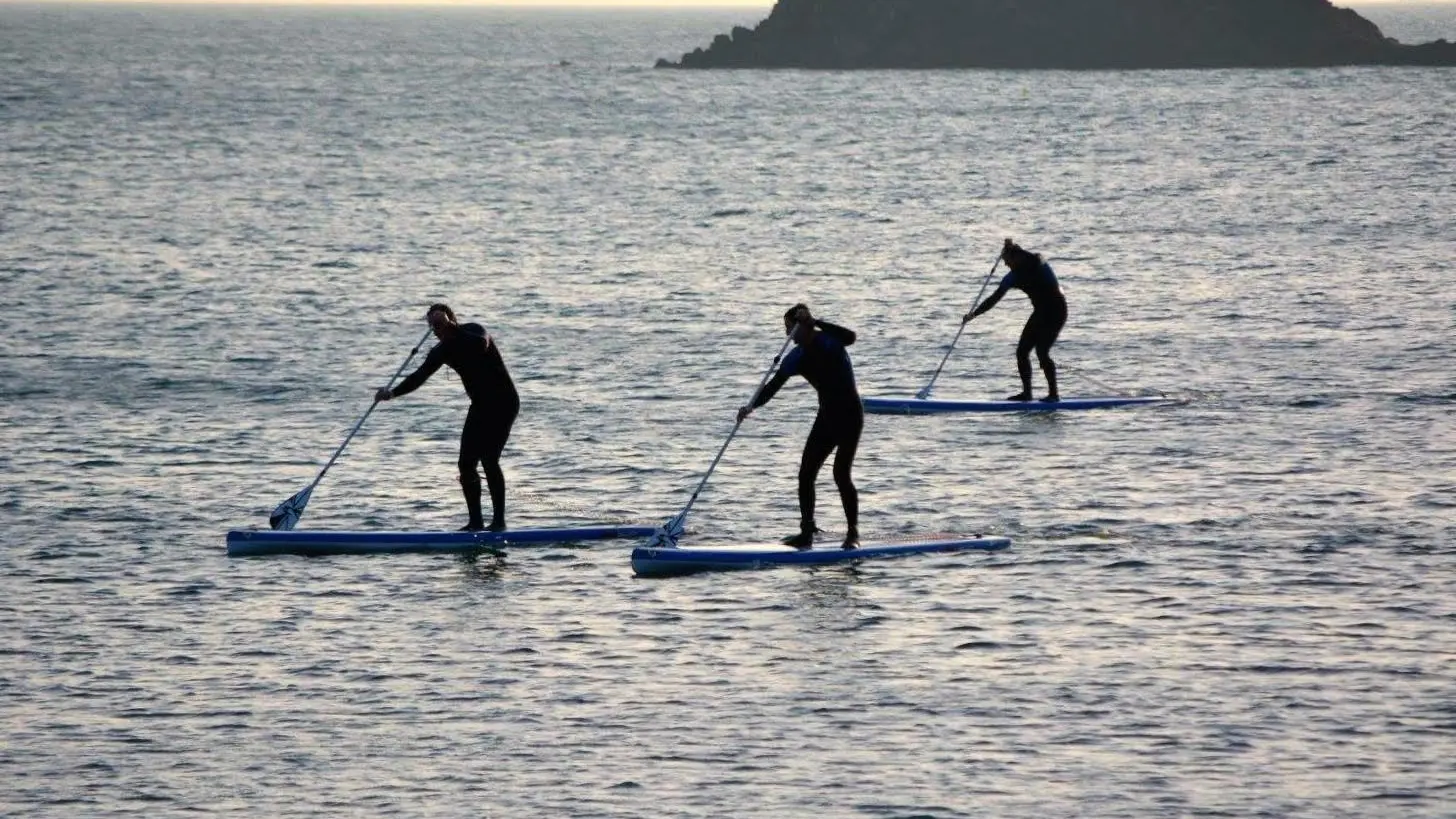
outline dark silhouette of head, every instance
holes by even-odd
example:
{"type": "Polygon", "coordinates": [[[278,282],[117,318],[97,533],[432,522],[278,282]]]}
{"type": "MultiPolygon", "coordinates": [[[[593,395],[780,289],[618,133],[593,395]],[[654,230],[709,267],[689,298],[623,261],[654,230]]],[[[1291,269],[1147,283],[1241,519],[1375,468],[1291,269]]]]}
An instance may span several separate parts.
{"type": "Polygon", "coordinates": [[[453,311],[447,304],[441,303],[431,304],[427,312],[426,318],[437,337],[443,340],[452,337],[458,329],[458,322],[453,311]]]}
{"type": "Polygon", "coordinates": [[[793,336],[801,342],[804,338],[796,334],[797,328],[807,325],[812,328],[813,317],[809,309],[804,303],[798,303],[786,310],[783,317],[786,334],[793,336]]]}
{"type": "Polygon", "coordinates": [[[1041,260],[1040,256],[1024,249],[1008,237],[1004,242],[1001,258],[1014,270],[1028,265],[1039,264],[1041,260]]]}

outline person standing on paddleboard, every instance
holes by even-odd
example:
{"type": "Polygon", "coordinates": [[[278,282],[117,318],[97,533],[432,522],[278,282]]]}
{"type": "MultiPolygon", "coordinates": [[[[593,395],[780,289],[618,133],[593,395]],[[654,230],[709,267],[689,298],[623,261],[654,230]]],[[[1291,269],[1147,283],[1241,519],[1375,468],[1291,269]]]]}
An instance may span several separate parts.
{"type": "Polygon", "coordinates": [[[1041,256],[1025,250],[1008,238],[1004,244],[1002,257],[1010,269],[993,294],[963,318],[963,324],[993,308],[1011,287],[1021,290],[1031,299],[1033,310],[1024,327],[1016,351],[1017,364],[1023,391],[1007,398],[1012,401],[1030,401],[1032,397],[1032,374],[1029,353],[1034,349],[1048,384],[1049,392],[1043,400],[1053,402],[1059,400],[1055,363],[1049,355],[1067,319],[1067,304],[1054,272],[1041,256]]]}
{"type": "Polygon", "coordinates": [[[815,484],[819,472],[831,452],[836,450],[833,471],[847,521],[844,549],[858,548],[858,494],[851,473],[864,422],[864,413],[847,347],[855,343],[856,335],[853,331],[812,316],[807,306],[798,303],[784,314],[785,330],[797,345],[784,358],[773,376],[748,405],[737,411],[740,424],[755,409],[769,402],[790,377],[799,374],[814,387],[818,395],[818,413],[804,448],[798,478],[798,492],[801,515],[800,532],[783,540],[786,544],[799,549],[811,549],[815,532],[815,484]]]}
{"type": "Polygon", "coordinates": [[[440,342],[433,347],[420,367],[393,388],[381,388],[376,393],[376,401],[386,401],[408,394],[422,385],[443,365],[447,365],[457,373],[471,401],[462,433],[458,463],[459,477],[469,513],[469,521],[461,531],[501,531],[505,529],[505,481],[499,460],[519,410],[519,396],[495,342],[481,325],[473,323],[459,324],[451,307],[434,303],[427,312],[427,320],[440,342]],[[481,484],[476,464],[483,465],[493,507],[492,522],[486,526],[482,514],[481,484]]]}

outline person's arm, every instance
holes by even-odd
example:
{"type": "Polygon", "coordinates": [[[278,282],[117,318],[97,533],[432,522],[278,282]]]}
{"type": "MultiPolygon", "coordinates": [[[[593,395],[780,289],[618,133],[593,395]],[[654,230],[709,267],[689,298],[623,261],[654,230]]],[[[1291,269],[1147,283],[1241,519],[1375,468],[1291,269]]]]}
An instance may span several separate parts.
{"type": "Polygon", "coordinates": [[[963,324],[986,312],[995,307],[1008,290],[1013,284],[1013,274],[1007,274],[992,295],[986,299],[972,311],[965,314],[963,318],[963,324]]]}
{"type": "Polygon", "coordinates": [[[475,323],[458,324],[460,334],[471,340],[481,342],[482,349],[488,351],[492,344],[492,338],[482,325],[475,323]]]}
{"type": "Polygon", "coordinates": [[[822,319],[816,319],[815,324],[819,329],[837,341],[842,345],[847,347],[855,343],[857,336],[854,331],[844,327],[827,321],[822,319]]]}
{"type": "Polygon", "coordinates": [[[773,376],[756,394],[750,404],[746,405],[739,410],[738,418],[741,423],[753,410],[764,405],[769,402],[790,377],[797,374],[799,362],[802,355],[802,348],[796,348],[785,357],[780,366],[773,376]]]}
{"type": "Polygon", "coordinates": [[[770,401],[787,381],[792,374],[781,368],[774,375],[755,396],[750,405],[750,409],[757,409],[770,401]]]}
{"type": "Polygon", "coordinates": [[[445,356],[444,343],[435,346],[430,352],[420,367],[391,389],[381,389],[376,396],[376,400],[388,400],[402,396],[412,392],[425,383],[443,365],[445,356]]]}
{"type": "Polygon", "coordinates": [[[460,333],[465,336],[472,339],[477,339],[485,341],[488,347],[490,340],[490,336],[482,325],[475,323],[467,323],[458,325],[460,333]]]}

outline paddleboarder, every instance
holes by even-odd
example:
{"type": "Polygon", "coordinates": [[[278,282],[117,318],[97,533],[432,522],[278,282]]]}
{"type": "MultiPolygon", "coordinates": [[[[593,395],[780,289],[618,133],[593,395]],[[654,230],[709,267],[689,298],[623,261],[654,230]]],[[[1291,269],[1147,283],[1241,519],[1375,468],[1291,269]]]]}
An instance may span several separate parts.
{"type": "Polygon", "coordinates": [[[863,427],[864,413],[847,347],[855,343],[856,335],[852,330],[813,317],[807,305],[797,304],[784,313],[784,327],[796,345],[784,358],[773,376],[748,405],[737,411],[740,424],[755,409],[769,402],[791,376],[800,375],[814,387],[818,395],[818,412],[804,447],[798,477],[798,491],[801,516],[799,533],[783,540],[786,544],[799,549],[811,549],[815,532],[815,481],[831,451],[835,451],[833,474],[847,521],[844,549],[858,548],[858,493],[850,475],[863,427]]]}
{"type": "Polygon", "coordinates": [[[1032,374],[1029,353],[1034,349],[1048,384],[1048,393],[1043,401],[1054,402],[1059,400],[1055,364],[1049,353],[1067,319],[1067,304],[1051,266],[1039,255],[1025,250],[1008,238],[1004,242],[1002,257],[1010,269],[993,294],[963,318],[963,324],[992,309],[1011,287],[1021,290],[1031,299],[1033,310],[1023,329],[1016,351],[1016,360],[1023,391],[1007,398],[1012,401],[1030,401],[1032,397],[1032,374]]]}
{"type": "Polygon", "coordinates": [[[424,384],[444,364],[457,372],[471,402],[462,432],[458,463],[459,477],[470,517],[462,531],[501,531],[505,529],[505,481],[499,460],[519,410],[519,396],[494,340],[480,324],[459,323],[453,310],[447,304],[437,303],[428,308],[426,319],[439,341],[431,350],[420,367],[393,388],[380,388],[375,395],[376,401],[386,401],[406,395],[424,384]],[[491,498],[493,516],[488,526],[482,516],[481,482],[476,465],[483,466],[491,498]]]}

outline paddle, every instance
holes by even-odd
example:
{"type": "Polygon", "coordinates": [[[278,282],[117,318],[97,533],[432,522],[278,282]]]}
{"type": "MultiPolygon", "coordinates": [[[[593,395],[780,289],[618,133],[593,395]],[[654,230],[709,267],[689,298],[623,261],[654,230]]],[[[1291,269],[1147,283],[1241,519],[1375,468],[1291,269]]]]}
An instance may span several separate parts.
{"type": "MultiPolygon", "coordinates": [[[[964,331],[967,322],[963,321],[960,325],[953,341],[929,382],[926,386],[916,393],[916,398],[922,400],[927,399],[931,393],[934,385],[964,331]]],[[[1001,259],[999,255],[984,281],[971,307],[970,312],[974,311],[979,304],[986,288],[999,266],[1001,259]]]]}
{"type": "MultiPolygon", "coordinates": [[[[303,513],[312,492],[379,403],[377,398],[359,420],[311,484],[276,507],[269,518],[271,529],[287,531],[293,529],[303,513]]],[[[385,387],[390,387],[400,376],[433,331],[428,328],[385,387]]]]}
{"type": "MultiPolygon", "coordinates": [[[[741,426],[744,419],[738,419],[701,481],[680,513],[668,521],[653,534],[647,545],[648,548],[677,548],[677,542],[685,532],[685,520],[690,510],[741,426]]],[[[757,397],[772,375],[793,339],[791,334],[764,374],[750,401],[757,397]]]]}

